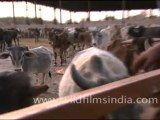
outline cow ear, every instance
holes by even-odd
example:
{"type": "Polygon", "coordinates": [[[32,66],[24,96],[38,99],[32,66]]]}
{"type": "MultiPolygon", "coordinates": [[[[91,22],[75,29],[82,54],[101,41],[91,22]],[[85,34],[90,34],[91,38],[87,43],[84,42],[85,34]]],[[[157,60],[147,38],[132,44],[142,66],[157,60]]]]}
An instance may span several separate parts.
{"type": "Polygon", "coordinates": [[[31,97],[35,97],[47,91],[49,87],[47,86],[49,85],[36,85],[38,86],[33,86],[32,89],[31,97]]]}
{"type": "Polygon", "coordinates": [[[37,55],[34,54],[36,53],[34,53],[30,51],[25,51],[24,53],[25,57],[31,58],[37,55]]]}
{"type": "Polygon", "coordinates": [[[4,52],[0,54],[0,59],[5,59],[9,57],[9,52],[4,52]]]}

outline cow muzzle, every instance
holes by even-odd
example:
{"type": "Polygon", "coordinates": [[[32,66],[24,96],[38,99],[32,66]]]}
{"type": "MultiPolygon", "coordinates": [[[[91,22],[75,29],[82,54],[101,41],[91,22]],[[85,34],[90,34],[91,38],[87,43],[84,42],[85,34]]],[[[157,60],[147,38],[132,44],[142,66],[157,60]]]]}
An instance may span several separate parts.
{"type": "Polygon", "coordinates": [[[94,43],[93,42],[93,46],[96,46],[98,44],[94,43]]]}
{"type": "Polygon", "coordinates": [[[19,68],[17,69],[15,69],[15,71],[19,72],[23,71],[19,68]]]}

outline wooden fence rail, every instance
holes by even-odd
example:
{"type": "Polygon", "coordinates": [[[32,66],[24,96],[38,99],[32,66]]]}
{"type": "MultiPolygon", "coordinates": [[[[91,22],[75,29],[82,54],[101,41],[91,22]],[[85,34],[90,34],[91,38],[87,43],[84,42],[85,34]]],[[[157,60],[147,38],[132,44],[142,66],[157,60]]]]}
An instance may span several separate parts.
{"type": "MultiPolygon", "coordinates": [[[[139,75],[138,75],[125,79],[115,82],[98,87],[80,92],[66,97],[60,98],[44,103],[31,106],[27,108],[0,115],[0,119],[28,119],[41,118],[39,119],[46,118],[50,119],[61,118],[65,118],[69,119],[74,118],[99,118],[99,117],[111,112],[127,104],[128,103],[116,104],[112,103],[101,101],[105,98],[109,99],[110,98],[120,98],[123,96],[126,98],[132,98],[133,101],[136,101],[136,99],[142,97],[140,98],[150,97],[154,95],[155,94],[159,93],[160,89],[160,70],[157,70],[150,72],[139,75]],[[99,102],[95,101],[95,99],[101,100],[99,102]]],[[[160,104],[155,104],[158,105],[160,104]]]]}

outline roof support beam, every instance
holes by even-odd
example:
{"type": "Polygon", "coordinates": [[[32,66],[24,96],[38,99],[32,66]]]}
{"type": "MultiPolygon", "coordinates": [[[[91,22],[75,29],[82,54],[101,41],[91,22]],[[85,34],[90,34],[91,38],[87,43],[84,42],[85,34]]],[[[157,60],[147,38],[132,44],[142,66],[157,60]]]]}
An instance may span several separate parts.
{"type": "Polygon", "coordinates": [[[63,1],[59,0],[59,4],[60,12],[60,23],[62,23],[62,14],[61,10],[62,6],[62,2],[63,1]]]}
{"type": "Polygon", "coordinates": [[[37,18],[36,5],[36,0],[34,1],[35,9],[35,20],[37,24],[37,18]]]}
{"type": "Polygon", "coordinates": [[[122,25],[125,25],[125,18],[124,20],[125,16],[125,12],[126,6],[125,0],[122,0],[122,25]]]}
{"type": "Polygon", "coordinates": [[[72,11],[68,11],[70,12],[70,21],[72,24],[72,11]]]}
{"type": "Polygon", "coordinates": [[[90,21],[90,0],[88,0],[88,21],[90,21]]]}
{"type": "Polygon", "coordinates": [[[12,0],[13,13],[13,23],[16,24],[15,14],[14,5],[14,1],[12,0]]]}
{"type": "Polygon", "coordinates": [[[26,24],[29,24],[28,13],[28,5],[26,0],[26,24]]]}
{"type": "Polygon", "coordinates": [[[56,18],[56,8],[54,6],[53,10],[54,8],[54,21],[56,18]]]}

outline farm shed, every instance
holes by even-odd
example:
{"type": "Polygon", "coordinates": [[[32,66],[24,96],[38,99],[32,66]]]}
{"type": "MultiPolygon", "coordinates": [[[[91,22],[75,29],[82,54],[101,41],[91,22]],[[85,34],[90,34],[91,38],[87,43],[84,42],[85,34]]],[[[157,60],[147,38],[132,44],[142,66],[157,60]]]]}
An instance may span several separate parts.
{"type": "MultiPolygon", "coordinates": [[[[41,104],[32,106],[31,107],[5,114],[1,115],[0,114],[0,119],[16,119],[37,118],[98,118],[106,114],[107,113],[109,113],[118,108],[125,105],[125,104],[114,105],[106,104],[107,105],[99,104],[74,104],[74,101],[77,101],[83,99],[90,96],[102,98],[109,95],[112,96],[120,97],[119,91],[128,97],[132,97],[134,100],[140,96],[141,97],[146,97],[155,96],[159,98],[159,95],[156,94],[159,93],[160,89],[160,70],[156,70],[148,73],[143,74],[129,78],[110,84],[98,87],[90,90],[84,91],[80,93],[75,94],[75,96],[81,95],[80,96],[73,99],[71,96],[66,97],[64,102],[63,99],[56,99],[56,100],[41,104]],[[125,89],[129,89],[127,93],[124,93],[125,89]],[[135,92],[138,94],[133,94],[131,93],[135,92]],[[87,111],[93,111],[91,112],[85,112],[87,111]],[[108,108],[112,108],[113,109],[108,109],[108,108]],[[99,111],[96,110],[98,109],[99,111]]],[[[157,6],[156,1],[150,1],[150,5],[148,1],[143,1],[143,4],[140,8],[140,6],[136,6],[136,8],[129,8],[128,6],[128,9],[148,9],[157,8],[157,6]],[[144,8],[141,7],[143,6],[144,4],[144,8]]],[[[82,4],[86,3],[86,9],[79,9],[79,11],[84,11],[92,10],[90,11],[98,10],[98,6],[97,9],[93,10],[91,0],[90,1],[90,9],[88,9],[88,2],[84,1],[82,4]]],[[[105,8],[108,10],[113,10],[122,9],[122,1],[120,2],[116,1],[120,4],[115,4],[119,5],[113,9],[105,8]]],[[[61,1],[61,8],[73,11],[78,11],[78,9],[68,9],[62,6],[64,6],[66,1],[61,1]]],[[[50,3],[46,1],[36,1],[37,4],[50,5],[50,3]]],[[[52,1],[55,2],[55,7],[59,8],[59,1],[52,1]]],[[[127,6],[127,2],[124,4],[126,4],[124,9],[127,9],[128,4],[127,6]]],[[[110,0],[111,7],[112,5],[114,6],[111,1],[110,0]]],[[[101,7],[99,9],[104,10],[106,10],[101,7]]],[[[74,5],[76,5],[77,2],[76,1],[74,5]]],[[[130,1],[131,3],[134,1],[130,1]]],[[[142,1],[138,1],[141,2],[142,5],[142,1]]],[[[93,3],[96,2],[95,0],[93,3]]],[[[106,3],[107,4],[110,2],[106,3]]],[[[157,106],[159,105],[158,103],[157,106]]]]}
{"type": "MultiPolygon", "coordinates": [[[[2,0],[2,2],[4,1],[13,2],[24,1],[34,3],[36,8],[36,6],[36,4],[43,5],[51,7],[58,8],[60,9],[60,23],[62,23],[61,21],[62,18],[61,9],[64,9],[73,12],[88,12],[88,16],[90,20],[90,11],[106,11],[123,10],[141,9],[155,9],[160,7],[160,1],[158,0],[147,0],[149,1],[143,0],[115,0],[117,1],[109,0],[56,0],[52,1],[46,0],[2,0]]],[[[13,6],[13,19],[15,19],[14,14],[14,3],[13,6]]],[[[35,18],[37,18],[36,11],[36,9],[35,10],[35,18]]],[[[15,23],[15,20],[14,21],[15,23]]]]}

